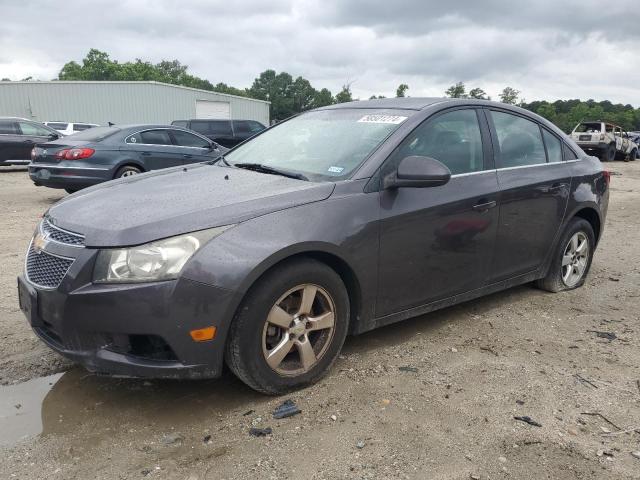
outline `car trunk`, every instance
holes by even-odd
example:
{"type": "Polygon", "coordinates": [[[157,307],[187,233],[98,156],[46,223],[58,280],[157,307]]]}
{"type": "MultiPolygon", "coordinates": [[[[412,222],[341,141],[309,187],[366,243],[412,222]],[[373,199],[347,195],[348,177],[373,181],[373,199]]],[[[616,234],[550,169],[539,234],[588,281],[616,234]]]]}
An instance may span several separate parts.
{"type": "Polygon", "coordinates": [[[37,164],[43,163],[44,164],[55,164],[60,163],[61,159],[54,157],[58,152],[65,149],[76,148],[87,146],[90,142],[84,141],[77,141],[67,138],[63,138],[55,142],[39,144],[34,147],[34,154],[32,157],[32,163],[37,164]]]}

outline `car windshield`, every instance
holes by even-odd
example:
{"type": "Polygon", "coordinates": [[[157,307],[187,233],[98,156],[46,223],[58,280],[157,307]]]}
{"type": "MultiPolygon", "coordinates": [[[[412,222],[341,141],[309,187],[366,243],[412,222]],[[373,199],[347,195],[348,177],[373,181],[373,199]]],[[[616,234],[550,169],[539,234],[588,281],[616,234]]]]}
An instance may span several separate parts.
{"type": "Polygon", "coordinates": [[[601,129],[601,124],[599,123],[581,123],[576,127],[575,131],[579,133],[600,133],[601,129]]]}
{"type": "Polygon", "coordinates": [[[354,171],[412,112],[402,110],[360,109],[330,109],[309,112],[293,118],[268,130],[225,155],[225,159],[232,165],[255,164],[290,172],[301,174],[313,181],[330,181],[348,178],[354,171]]]}
{"type": "Polygon", "coordinates": [[[95,127],[76,133],[72,135],[73,140],[92,141],[101,141],[110,136],[120,131],[120,129],[115,127],[95,127]]]}

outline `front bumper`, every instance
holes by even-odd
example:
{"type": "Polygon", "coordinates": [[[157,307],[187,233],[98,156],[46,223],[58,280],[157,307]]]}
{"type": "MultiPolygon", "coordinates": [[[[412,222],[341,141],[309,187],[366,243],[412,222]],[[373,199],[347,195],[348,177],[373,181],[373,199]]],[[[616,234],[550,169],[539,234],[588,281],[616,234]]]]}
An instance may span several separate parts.
{"type": "Polygon", "coordinates": [[[114,173],[114,169],[109,167],[56,165],[43,163],[32,163],[28,165],[30,179],[38,186],[46,186],[52,188],[67,188],[76,189],[83,188],[107,181],[113,179],[114,173]]]}
{"type": "Polygon", "coordinates": [[[53,290],[37,288],[22,276],[18,278],[20,305],[36,335],[54,350],[96,373],[132,377],[175,378],[211,378],[219,376],[222,370],[224,351],[224,333],[233,314],[232,292],[186,279],[144,284],[110,285],[96,285],[86,282],[82,272],[73,272],[75,264],[59,288],[53,290]],[[205,342],[193,342],[189,331],[214,325],[219,333],[213,340],[205,342]],[[80,280],[82,286],[68,290],[69,284],[80,280]]]}

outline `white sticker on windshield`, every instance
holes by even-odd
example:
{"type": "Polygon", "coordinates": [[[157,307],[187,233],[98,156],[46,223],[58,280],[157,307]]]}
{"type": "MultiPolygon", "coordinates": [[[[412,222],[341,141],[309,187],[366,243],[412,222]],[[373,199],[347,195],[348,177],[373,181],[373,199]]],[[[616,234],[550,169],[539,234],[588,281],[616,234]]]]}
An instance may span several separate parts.
{"type": "Polygon", "coordinates": [[[343,172],[344,168],[345,167],[331,166],[328,168],[328,172],[332,173],[336,173],[338,174],[343,172]]]}
{"type": "Polygon", "coordinates": [[[358,120],[358,122],[366,123],[389,124],[400,124],[408,118],[405,116],[388,115],[378,114],[371,114],[365,116],[358,120]]]}

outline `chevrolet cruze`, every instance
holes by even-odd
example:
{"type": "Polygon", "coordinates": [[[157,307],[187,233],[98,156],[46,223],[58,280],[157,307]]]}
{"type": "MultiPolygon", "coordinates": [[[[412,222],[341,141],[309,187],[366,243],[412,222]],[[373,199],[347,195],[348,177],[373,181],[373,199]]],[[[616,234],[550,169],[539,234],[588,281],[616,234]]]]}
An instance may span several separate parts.
{"type": "Polygon", "coordinates": [[[101,184],[66,198],[46,211],[28,248],[24,275],[18,278],[20,305],[36,334],[50,347],[95,372],[124,376],[201,378],[219,376],[225,364],[250,387],[273,395],[314,383],[331,368],[348,334],[356,334],[530,281],[551,292],[577,288],[584,282],[603,228],[608,202],[609,175],[596,158],[588,156],[555,126],[531,112],[504,104],[475,100],[402,98],[346,103],[309,111],[269,129],[218,158],[205,163],[146,173],[101,184]]]}

